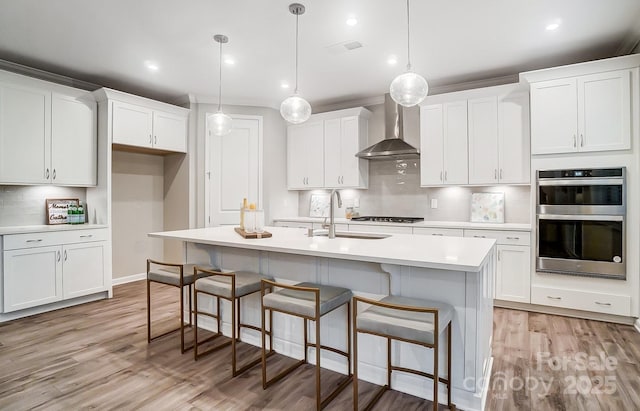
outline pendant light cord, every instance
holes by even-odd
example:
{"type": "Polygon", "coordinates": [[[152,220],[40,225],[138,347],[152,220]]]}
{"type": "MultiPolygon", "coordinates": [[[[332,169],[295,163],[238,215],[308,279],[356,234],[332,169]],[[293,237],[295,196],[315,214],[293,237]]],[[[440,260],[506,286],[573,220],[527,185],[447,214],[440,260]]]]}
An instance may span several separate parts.
{"type": "Polygon", "coordinates": [[[221,111],[221,97],[222,77],[222,42],[219,42],[220,46],[219,47],[219,98],[218,111],[221,111]]]}
{"type": "Polygon", "coordinates": [[[408,58],[407,65],[407,71],[411,71],[410,54],[410,15],[409,6],[410,0],[407,0],[407,54],[408,58]]]}
{"type": "Polygon", "coordinates": [[[298,90],[298,22],[299,16],[300,15],[296,14],[296,35],[295,49],[296,47],[295,54],[295,85],[294,94],[297,94],[298,90]]]}

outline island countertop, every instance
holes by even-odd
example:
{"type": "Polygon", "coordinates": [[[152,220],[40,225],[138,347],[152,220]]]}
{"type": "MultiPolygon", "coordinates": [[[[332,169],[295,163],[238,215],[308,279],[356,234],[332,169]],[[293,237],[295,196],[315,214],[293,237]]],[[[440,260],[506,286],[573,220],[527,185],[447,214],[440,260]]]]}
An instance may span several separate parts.
{"type": "Polygon", "coordinates": [[[417,236],[406,234],[394,234],[382,239],[329,238],[321,236],[309,237],[306,229],[278,227],[266,227],[266,230],[274,235],[269,238],[255,239],[246,239],[241,236],[230,226],[149,233],[149,237],[177,240],[194,243],[276,252],[379,263],[471,272],[478,272],[494,247],[495,240],[480,238],[417,236]]]}

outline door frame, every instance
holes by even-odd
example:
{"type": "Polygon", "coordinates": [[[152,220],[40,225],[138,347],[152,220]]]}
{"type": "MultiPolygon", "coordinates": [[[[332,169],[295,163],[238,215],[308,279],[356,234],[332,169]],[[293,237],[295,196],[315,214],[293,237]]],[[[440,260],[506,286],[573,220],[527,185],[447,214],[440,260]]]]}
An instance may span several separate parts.
{"type": "MultiPolygon", "coordinates": [[[[210,192],[211,170],[210,158],[211,154],[210,152],[212,145],[210,141],[210,131],[208,125],[209,117],[215,114],[211,112],[205,112],[205,138],[204,145],[205,149],[204,174],[204,227],[211,227],[210,192]]],[[[263,116],[257,115],[227,114],[234,120],[258,120],[258,197],[257,202],[264,210],[263,199],[263,180],[264,176],[263,171],[263,116]]]]}

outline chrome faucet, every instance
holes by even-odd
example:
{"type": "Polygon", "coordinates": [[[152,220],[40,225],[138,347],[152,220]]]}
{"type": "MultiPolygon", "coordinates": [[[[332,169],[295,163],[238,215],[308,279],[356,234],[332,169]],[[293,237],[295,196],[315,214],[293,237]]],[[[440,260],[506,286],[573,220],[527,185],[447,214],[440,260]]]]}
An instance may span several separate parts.
{"type": "Polygon", "coordinates": [[[334,189],[330,192],[330,213],[329,218],[330,220],[328,230],[328,238],[332,239],[335,238],[335,232],[334,211],[334,194],[337,199],[339,208],[342,207],[342,203],[340,193],[334,189]]]}

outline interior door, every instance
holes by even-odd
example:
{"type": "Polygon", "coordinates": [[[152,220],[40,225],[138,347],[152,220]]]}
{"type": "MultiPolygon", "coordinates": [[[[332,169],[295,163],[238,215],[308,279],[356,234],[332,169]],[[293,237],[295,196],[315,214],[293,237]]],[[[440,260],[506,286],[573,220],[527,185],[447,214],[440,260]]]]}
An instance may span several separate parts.
{"type": "Polygon", "coordinates": [[[256,203],[257,208],[262,209],[262,116],[231,116],[233,120],[233,127],[231,132],[224,136],[215,136],[211,131],[210,123],[212,114],[208,114],[206,132],[207,137],[206,156],[208,162],[206,166],[206,196],[207,200],[205,222],[205,226],[238,225],[240,219],[239,210],[244,197],[251,203],[256,203]]]}

